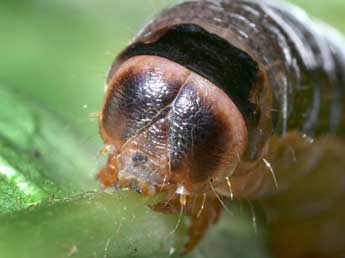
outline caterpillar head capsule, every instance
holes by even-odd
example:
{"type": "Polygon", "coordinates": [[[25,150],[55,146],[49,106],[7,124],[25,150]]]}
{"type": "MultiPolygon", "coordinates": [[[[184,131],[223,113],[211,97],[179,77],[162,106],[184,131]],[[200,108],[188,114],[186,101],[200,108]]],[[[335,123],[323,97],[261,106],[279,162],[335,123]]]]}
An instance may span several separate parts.
{"type": "Polygon", "coordinates": [[[141,193],[151,195],[158,191],[167,191],[180,192],[196,194],[204,193],[208,185],[208,178],[222,179],[235,169],[247,145],[247,128],[241,113],[226,93],[211,82],[187,68],[165,58],[151,55],[139,55],[128,59],[109,75],[105,99],[100,118],[100,131],[105,144],[112,147],[107,164],[99,173],[99,179],[104,186],[111,186],[132,188],[141,193]]]}

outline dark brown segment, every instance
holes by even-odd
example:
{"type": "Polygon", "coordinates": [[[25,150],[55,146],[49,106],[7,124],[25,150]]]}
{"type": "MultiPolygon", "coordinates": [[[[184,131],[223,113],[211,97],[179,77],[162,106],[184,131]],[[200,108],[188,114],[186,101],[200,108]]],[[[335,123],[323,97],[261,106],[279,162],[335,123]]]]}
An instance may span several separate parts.
{"type": "Polygon", "coordinates": [[[257,124],[259,117],[259,113],[255,104],[251,102],[250,94],[256,84],[258,69],[257,63],[247,54],[243,51],[235,47],[225,40],[215,34],[210,33],[199,26],[194,24],[180,24],[166,29],[166,31],[156,33],[161,34],[157,41],[146,43],[142,42],[138,42],[131,45],[119,56],[119,59],[127,59],[133,56],[145,54],[146,55],[155,55],[164,57],[177,63],[191,70],[207,79],[225,91],[228,95],[236,104],[246,119],[248,125],[253,126],[257,124]]]}
{"type": "MultiPolygon", "coordinates": [[[[274,103],[272,107],[274,133],[283,134],[290,130],[300,130],[314,136],[331,131],[344,135],[345,120],[344,116],[345,108],[340,102],[344,102],[345,90],[344,72],[345,66],[343,59],[345,51],[341,46],[345,45],[345,40],[337,32],[319,23],[313,21],[299,9],[280,2],[264,1],[222,0],[224,1],[188,1],[165,11],[148,25],[137,38],[135,42],[152,42],[158,39],[166,29],[180,24],[196,24],[211,33],[219,36],[234,46],[244,51],[256,60],[267,81],[265,82],[273,91],[274,103]]],[[[265,133],[266,137],[271,133],[265,133]]]]}

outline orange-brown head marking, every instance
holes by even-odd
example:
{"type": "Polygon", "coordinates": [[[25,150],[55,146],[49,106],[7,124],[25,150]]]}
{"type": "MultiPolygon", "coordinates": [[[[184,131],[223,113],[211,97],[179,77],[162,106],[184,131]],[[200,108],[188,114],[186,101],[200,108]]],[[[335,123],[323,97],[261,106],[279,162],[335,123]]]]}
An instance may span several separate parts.
{"type": "Polygon", "coordinates": [[[210,177],[222,180],[235,169],[247,145],[247,130],[245,122],[240,111],[228,96],[223,91],[208,80],[180,65],[162,57],[143,55],[130,58],[126,61],[109,77],[105,101],[100,118],[100,128],[101,134],[106,144],[113,147],[107,165],[98,176],[105,186],[110,185],[133,188],[140,192],[152,194],[158,190],[171,189],[177,190],[182,184],[186,192],[199,194],[205,192],[210,177]]]}

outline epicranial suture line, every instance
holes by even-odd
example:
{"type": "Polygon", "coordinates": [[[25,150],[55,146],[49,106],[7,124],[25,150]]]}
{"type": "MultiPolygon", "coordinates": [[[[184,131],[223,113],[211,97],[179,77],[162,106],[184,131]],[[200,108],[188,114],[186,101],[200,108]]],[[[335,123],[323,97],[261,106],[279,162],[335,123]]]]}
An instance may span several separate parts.
{"type": "MultiPolygon", "coordinates": [[[[184,251],[190,251],[199,242],[209,225],[217,221],[222,209],[228,210],[224,201],[227,198],[258,202],[264,211],[272,234],[270,240],[272,252],[279,257],[335,257],[345,249],[345,222],[338,219],[345,212],[340,203],[345,200],[345,190],[336,186],[338,182],[345,181],[345,175],[341,172],[345,167],[345,127],[344,106],[340,103],[345,100],[345,41],[338,33],[311,19],[299,9],[286,4],[272,1],[222,0],[218,1],[187,1],[165,10],[153,20],[138,34],[133,43],[121,52],[112,65],[107,80],[108,88],[100,118],[100,132],[106,144],[113,144],[119,152],[111,155],[107,164],[98,174],[103,186],[132,187],[145,195],[154,195],[159,192],[167,193],[166,199],[152,207],[156,211],[180,214],[173,233],[181,223],[183,212],[192,218],[187,242],[184,251]],[[166,87],[165,91],[149,91],[145,99],[140,95],[147,82],[143,78],[151,72],[149,84],[166,87]],[[329,200],[328,212],[324,214],[313,213],[308,210],[325,198],[329,200]],[[134,166],[133,156],[138,153],[144,157],[141,167],[134,166]],[[322,229],[330,221],[337,225],[326,234],[322,229]],[[151,112],[157,98],[168,102],[151,112]],[[121,84],[121,79],[131,80],[138,74],[142,75],[130,85],[121,84]],[[111,95],[111,91],[123,88],[122,96],[111,95]],[[131,103],[127,109],[118,104],[122,101],[131,103]],[[331,239],[335,244],[330,248],[326,243],[331,239]],[[339,199],[330,199],[335,190],[339,199]],[[293,239],[287,246],[286,237],[293,239]],[[128,132],[135,132],[128,138],[128,132]],[[313,232],[307,235],[302,231],[313,232]],[[142,120],[147,122],[143,127],[142,120]]],[[[254,207],[251,206],[253,227],[259,229],[254,207]]]]}

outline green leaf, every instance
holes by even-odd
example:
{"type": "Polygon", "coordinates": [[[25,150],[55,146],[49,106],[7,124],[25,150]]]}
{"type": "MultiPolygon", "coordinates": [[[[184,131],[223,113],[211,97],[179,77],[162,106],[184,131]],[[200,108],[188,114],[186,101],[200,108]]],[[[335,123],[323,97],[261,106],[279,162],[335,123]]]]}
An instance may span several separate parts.
{"type": "MultiPolygon", "coordinates": [[[[94,189],[97,185],[94,179],[95,171],[95,161],[87,151],[88,146],[77,140],[76,134],[61,120],[54,113],[50,112],[40,105],[26,99],[25,97],[15,94],[4,88],[0,88],[0,101],[1,105],[0,120],[0,140],[5,147],[1,148],[0,153],[3,158],[14,170],[24,171],[29,170],[27,176],[35,181],[37,177],[37,173],[57,184],[64,195],[80,193],[86,190],[94,189]],[[34,168],[27,167],[32,165],[34,168]]],[[[47,191],[51,193],[56,193],[56,191],[47,191]]],[[[46,184],[41,184],[42,188],[46,184]]]]}
{"type": "Polygon", "coordinates": [[[89,154],[84,149],[82,143],[77,141],[75,136],[56,115],[31,101],[2,87],[0,93],[1,110],[0,115],[0,214],[17,210],[39,203],[45,200],[64,197],[94,189],[98,186],[95,177],[95,168],[94,163],[89,154]]]}
{"type": "Polygon", "coordinates": [[[34,207],[25,211],[16,213],[10,216],[0,217],[0,251],[1,257],[15,257],[19,258],[34,257],[104,257],[161,257],[167,254],[172,246],[181,249],[182,240],[185,233],[182,226],[175,234],[169,235],[176,222],[175,216],[166,216],[152,211],[147,205],[149,201],[137,194],[122,191],[117,193],[97,192],[89,193],[76,197],[34,207]],[[17,247],[20,242],[20,248],[17,247]]]}

